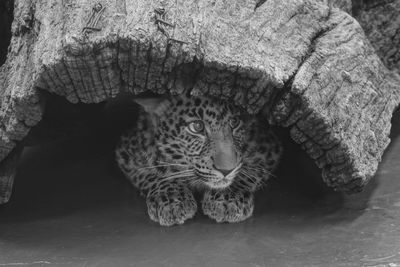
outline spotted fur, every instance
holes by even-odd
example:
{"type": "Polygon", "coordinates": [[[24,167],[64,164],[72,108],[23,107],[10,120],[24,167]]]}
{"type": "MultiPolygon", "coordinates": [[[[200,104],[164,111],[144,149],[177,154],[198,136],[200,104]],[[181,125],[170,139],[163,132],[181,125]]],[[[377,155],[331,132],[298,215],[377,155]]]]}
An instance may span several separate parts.
{"type": "Polygon", "coordinates": [[[278,161],[281,154],[281,145],[264,121],[260,122],[257,118],[248,116],[241,109],[223,101],[208,97],[171,96],[167,98],[135,100],[144,107],[140,113],[135,127],[122,136],[116,150],[116,159],[120,168],[132,183],[145,196],[150,218],[162,225],[182,224],[185,220],[193,217],[197,209],[197,204],[193,196],[194,190],[203,192],[202,208],[204,213],[218,222],[238,222],[246,219],[252,215],[254,205],[253,193],[267,181],[278,161]]]}

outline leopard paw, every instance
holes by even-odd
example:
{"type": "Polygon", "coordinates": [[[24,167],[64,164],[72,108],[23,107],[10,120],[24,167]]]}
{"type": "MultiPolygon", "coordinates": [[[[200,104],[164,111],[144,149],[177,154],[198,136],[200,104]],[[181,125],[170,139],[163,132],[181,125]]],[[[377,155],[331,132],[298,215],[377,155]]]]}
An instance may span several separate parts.
{"type": "Polygon", "coordinates": [[[245,220],[251,216],[253,212],[254,206],[254,201],[253,194],[249,192],[243,192],[239,191],[233,192],[227,190],[221,191],[216,191],[210,190],[205,193],[202,203],[202,207],[204,214],[208,215],[210,218],[214,219],[218,222],[227,222],[231,223],[238,222],[245,220]]]}
{"type": "Polygon", "coordinates": [[[149,217],[154,221],[159,223],[164,226],[171,226],[177,224],[182,224],[188,219],[192,218],[195,214],[197,210],[197,204],[194,198],[192,193],[187,189],[180,192],[163,192],[156,194],[148,196],[146,200],[148,211],[149,217]]]}

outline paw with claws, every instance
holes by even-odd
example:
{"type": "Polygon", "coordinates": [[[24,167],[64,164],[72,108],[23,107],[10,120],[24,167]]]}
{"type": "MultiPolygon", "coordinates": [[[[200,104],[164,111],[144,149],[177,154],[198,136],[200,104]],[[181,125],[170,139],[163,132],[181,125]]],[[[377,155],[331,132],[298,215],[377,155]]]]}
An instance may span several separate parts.
{"type": "Polygon", "coordinates": [[[146,200],[149,215],[152,220],[159,223],[164,226],[171,226],[177,224],[182,224],[188,219],[192,218],[195,214],[197,210],[197,204],[194,198],[192,193],[189,189],[182,187],[174,187],[170,186],[158,188],[159,189],[151,190],[148,194],[146,200]]]}
{"type": "Polygon", "coordinates": [[[249,192],[237,191],[233,192],[228,190],[218,191],[210,190],[205,193],[202,203],[202,207],[204,214],[208,215],[210,218],[214,219],[218,222],[230,222],[228,223],[239,222],[245,220],[251,216],[253,212],[254,206],[254,201],[253,194],[249,192]]]}

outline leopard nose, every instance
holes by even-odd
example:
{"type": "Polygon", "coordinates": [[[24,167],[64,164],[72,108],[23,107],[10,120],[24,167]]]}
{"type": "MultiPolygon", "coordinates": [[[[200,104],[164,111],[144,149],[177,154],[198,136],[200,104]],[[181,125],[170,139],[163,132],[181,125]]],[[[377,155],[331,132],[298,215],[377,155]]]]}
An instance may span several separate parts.
{"type": "Polygon", "coordinates": [[[215,165],[213,165],[214,169],[219,171],[220,172],[225,176],[226,176],[234,170],[232,169],[228,170],[222,169],[217,168],[215,165]]]}

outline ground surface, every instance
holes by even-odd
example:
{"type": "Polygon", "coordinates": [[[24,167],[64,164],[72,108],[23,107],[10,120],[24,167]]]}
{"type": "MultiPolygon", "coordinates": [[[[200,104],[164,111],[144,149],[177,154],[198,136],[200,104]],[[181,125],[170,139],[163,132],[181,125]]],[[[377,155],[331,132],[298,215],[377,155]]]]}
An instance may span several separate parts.
{"type": "Polygon", "coordinates": [[[278,172],[278,177],[271,182],[269,187],[257,195],[255,214],[251,219],[239,224],[217,224],[201,214],[181,226],[164,228],[150,221],[146,213],[145,203],[123,178],[110,160],[109,146],[98,147],[99,138],[82,138],[53,143],[42,147],[26,149],[20,164],[13,196],[10,203],[0,208],[0,266],[315,266],[400,266],[400,140],[397,136],[400,132],[397,122],[392,133],[393,142],[386,153],[377,175],[362,194],[348,196],[332,192],[314,181],[318,173],[293,145],[288,145],[286,158],[278,172]]]}

